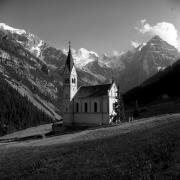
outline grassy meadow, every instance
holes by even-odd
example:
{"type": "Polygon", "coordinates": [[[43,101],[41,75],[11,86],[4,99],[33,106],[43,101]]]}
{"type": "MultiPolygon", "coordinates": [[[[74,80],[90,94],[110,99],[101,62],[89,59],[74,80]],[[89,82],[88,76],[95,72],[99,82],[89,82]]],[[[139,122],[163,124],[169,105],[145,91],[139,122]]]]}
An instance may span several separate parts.
{"type": "Polygon", "coordinates": [[[180,137],[180,116],[177,117],[166,119],[166,121],[157,122],[153,126],[150,122],[148,126],[142,123],[141,128],[135,128],[134,130],[123,133],[118,132],[118,127],[112,130],[110,135],[109,127],[108,129],[103,131],[95,131],[78,138],[78,141],[73,141],[69,143],[55,144],[43,146],[25,146],[19,147],[13,146],[11,147],[0,145],[0,180],[18,179],[31,180],[41,180],[78,179],[98,179],[96,180],[106,179],[138,180],[159,179],[180,179],[180,156],[178,152],[180,151],[179,143],[180,137]]]}

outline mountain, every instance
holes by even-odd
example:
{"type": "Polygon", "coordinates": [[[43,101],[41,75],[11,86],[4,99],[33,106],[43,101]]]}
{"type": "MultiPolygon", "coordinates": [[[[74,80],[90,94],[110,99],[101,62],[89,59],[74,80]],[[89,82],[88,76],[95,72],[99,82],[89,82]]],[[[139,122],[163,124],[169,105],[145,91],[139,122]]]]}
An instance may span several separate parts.
{"type": "MultiPolygon", "coordinates": [[[[27,96],[33,104],[50,116],[56,119],[60,119],[62,102],[62,82],[64,65],[67,55],[67,50],[61,50],[54,47],[47,42],[41,39],[35,35],[27,31],[14,28],[0,22],[0,74],[11,86],[19,91],[23,95],[27,96]]],[[[105,55],[107,54],[99,55],[93,51],[89,51],[85,48],[81,48],[78,50],[72,50],[73,55],[78,74],[79,85],[94,84],[105,83],[109,82],[113,79],[119,84],[122,91],[126,91],[142,83],[143,81],[172,64],[180,57],[177,49],[170,45],[159,37],[155,36],[146,43],[140,44],[139,46],[119,55],[105,55]]]]}
{"type": "Polygon", "coordinates": [[[141,84],[141,85],[134,88],[124,94],[124,100],[126,103],[127,104],[131,104],[135,102],[137,100],[141,105],[145,105],[156,100],[165,98],[172,97],[180,98],[180,86],[178,86],[179,79],[180,73],[180,58],[179,60],[175,62],[175,63],[161,71],[156,74],[141,84]]]}
{"type": "Polygon", "coordinates": [[[125,67],[127,67],[122,71],[121,71],[117,80],[119,84],[123,86],[122,90],[126,91],[138,85],[158,72],[171,65],[180,57],[180,54],[177,49],[161,39],[159,36],[155,36],[145,44],[140,45],[139,47],[135,48],[133,52],[128,52],[121,57],[121,61],[125,63],[125,67]]]}
{"type": "Polygon", "coordinates": [[[17,89],[20,94],[27,96],[30,101],[37,107],[53,118],[60,119],[60,113],[59,108],[61,104],[59,101],[58,90],[60,82],[53,78],[49,70],[48,64],[45,60],[47,58],[40,58],[47,50],[48,48],[45,42],[40,40],[35,36],[26,31],[22,30],[15,29],[3,24],[0,24],[0,72],[0,76],[4,78],[14,89],[17,89]],[[38,53],[34,49],[38,49],[38,53]],[[38,44],[44,44],[41,46],[38,44]]]}
{"type": "Polygon", "coordinates": [[[47,123],[51,123],[53,120],[52,118],[42,111],[40,110],[29,101],[27,97],[23,96],[17,91],[9,85],[7,81],[2,77],[0,77],[0,99],[1,99],[0,103],[0,107],[1,111],[0,112],[0,136],[14,131],[23,129],[41,124],[47,123]]]}
{"type": "Polygon", "coordinates": [[[105,54],[99,56],[95,53],[91,51],[85,50],[79,52],[75,50],[74,57],[76,66],[81,70],[81,74],[84,74],[82,81],[93,83],[94,80],[90,81],[87,77],[87,73],[90,74],[101,82],[108,82],[113,79],[119,84],[122,91],[126,91],[138,85],[158,72],[173,64],[179,57],[180,59],[180,54],[177,49],[169,44],[158,36],[155,36],[147,42],[139,45],[139,46],[119,55],[113,56],[115,55],[109,56],[105,54]],[[93,55],[95,56],[91,56],[91,52],[93,55]]]}
{"type": "MultiPolygon", "coordinates": [[[[66,58],[66,54],[62,51],[53,47],[45,41],[41,40],[36,36],[27,31],[23,30],[16,29],[9,26],[1,23],[0,26],[0,76],[12,87],[18,91],[22,95],[27,97],[36,107],[44,112],[50,116],[54,119],[61,119],[62,93],[62,74],[66,58]]],[[[86,72],[82,66],[77,67],[79,76],[79,85],[83,84],[99,84],[102,80],[100,76],[97,76],[90,72],[86,72]]],[[[81,57],[88,59],[92,58],[96,59],[97,54],[93,52],[88,53],[88,51],[82,48],[76,55],[78,61],[82,61],[81,57]]]]}
{"type": "MultiPolygon", "coordinates": [[[[96,53],[92,51],[88,51],[88,50],[84,48],[80,48],[80,49],[76,51],[77,50],[72,49],[71,52],[72,50],[72,56],[73,54],[74,61],[77,67],[81,69],[82,68],[87,64],[94,61],[98,61],[97,60],[99,57],[100,56],[96,53]]],[[[69,49],[64,49],[63,53],[64,52],[67,56],[68,50],[69,49]]]]}

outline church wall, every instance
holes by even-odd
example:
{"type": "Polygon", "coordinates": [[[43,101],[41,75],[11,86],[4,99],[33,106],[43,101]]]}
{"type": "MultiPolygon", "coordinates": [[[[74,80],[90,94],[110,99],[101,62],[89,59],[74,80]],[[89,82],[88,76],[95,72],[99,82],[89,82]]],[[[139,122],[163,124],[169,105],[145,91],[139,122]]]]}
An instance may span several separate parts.
{"type": "MultiPolygon", "coordinates": [[[[109,94],[106,96],[97,97],[83,98],[77,98],[72,101],[71,102],[70,109],[69,113],[65,111],[63,118],[64,119],[63,123],[65,126],[68,125],[72,125],[73,122],[78,125],[83,125],[92,126],[96,125],[109,124],[109,117],[110,115],[115,113],[114,111],[113,104],[117,101],[116,99],[116,95],[117,89],[115,84],[109,91],[109,94]],[[97,108],[95,113],[95,111],[94,103],[97,103],[97,108]],[[85,103],[87,103],[87,107],[85,111],[85,103]],[[77,102],[78,104],[78,110],[77,107],[77,102]],[[74,114],[73,112],[74,110],[74,114]]],[[[63,105],[66,106],[66,103],[63,105]]]]}
{"type": "Polygon", "coordinates": [[[72,122],[73,118],[72,113],[63,113],[63,126],[68,126],[72,125],[72,122]]]}
{"type": "Polygon", "coordinates": [[[75,117],[75,122],[76,124],[82,126],[80,125],[84,126],[82,125],[87,126],[92,126],[107,124],[109,123],[109,114],[107,113],[78,113],[80,114],[76,113],[74,117],[75,117]]]}
{"type": "Polygon", "coordinates": [[[96,125],[109,124],[109,120],[108,101],[108,96],[102,96],[102,97],[84,98],[75,99],[74,102],[74,122],[78,124],[79,125],[89,125],[87,126],[96,125]],[[87,103],[87,108],[85,111],[85,103],[87,103]],[[93,107],[95,106],[95,103],[97,103],[97,108],[93,107]],[[78,109],[77,108],[77,102],[78,104],[78,109]],[[77,113],[77,109],[78,111],[77,113]],[[86,111],[87,109],[87,113],[86,111]]]}
{"type": "Polygon", "coordinates": [[[72,123],[73,119],[73,102],[71,101],[70,103],[67,99],[67,101],[63,101],[63,124],[67,124],[72,123]]]}
{"type": "Polygon", "coordinates": [[[83,98],[75,99],[74,102],[74,112],[76,113],[84,113],[85,111],[85,104],[86,102],[88,106],[87,109],[87,113],[94,113],[95,111],[94,106],[96,102],[97,104],[97,111],[96,111],[97,113],[101,112],[108,113],[108,96],[102,96],[100,97],[87,98],[83,98]],[[77,102],[78,104],[78,112],[77,111],[77,102]]]}

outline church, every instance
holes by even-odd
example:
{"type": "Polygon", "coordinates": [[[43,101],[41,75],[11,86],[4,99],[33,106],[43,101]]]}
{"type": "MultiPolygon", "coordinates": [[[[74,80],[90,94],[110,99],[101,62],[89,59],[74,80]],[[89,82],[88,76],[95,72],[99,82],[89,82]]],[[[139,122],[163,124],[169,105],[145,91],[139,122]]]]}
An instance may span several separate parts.
{"type": "Polygon", "coordinates": [[[63,77],[63,126],[91,126],[106,125],[112,122],[112,117],[115,113],[114,108],[114,104],[117,100],[116,97],[117,91],[117,87],[114,81],[112,83],[99,85],[83,86],[78,87],[78,78],[71,51],[71,47],[69,43],[69,50],[65,65],[63,77]]]}

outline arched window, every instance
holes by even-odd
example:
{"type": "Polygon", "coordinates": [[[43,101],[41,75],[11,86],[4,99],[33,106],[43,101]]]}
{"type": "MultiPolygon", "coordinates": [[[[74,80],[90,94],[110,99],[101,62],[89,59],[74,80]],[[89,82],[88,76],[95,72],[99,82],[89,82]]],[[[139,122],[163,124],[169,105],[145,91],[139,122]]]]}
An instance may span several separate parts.
{"type": "Polygon", "coordinates": [[[76,112],[79,112],[79,103],[76,103],[76,112]]]}
{"type": "Polygon", "coordinates": [[[72,83],[75,84],[76,83],[76,79],[74,78],[72,78],[72,83]]]}
{"type": "Polygon", "coordinates": [[[69,78],[65,78],[65,84],[69,84],[69,78]]]}
{"type": "Polygon", "coordinates": [[[88,112],[88,106],[87,102],[85,102],[84,107],[84,112],[88,112]]]}
{"type": "Polygon", "coordinates": [[[94,112],[97,112],[97,102],[94,102],[94,112]]]}

